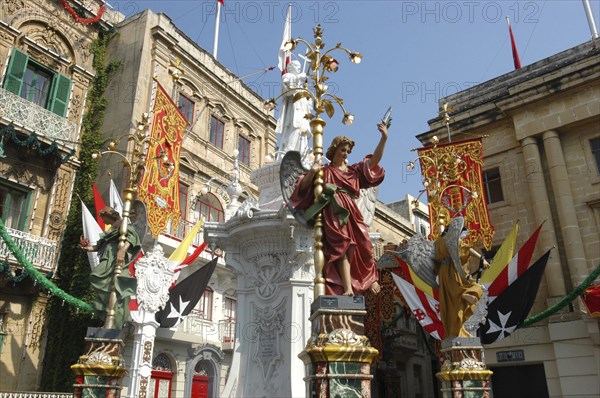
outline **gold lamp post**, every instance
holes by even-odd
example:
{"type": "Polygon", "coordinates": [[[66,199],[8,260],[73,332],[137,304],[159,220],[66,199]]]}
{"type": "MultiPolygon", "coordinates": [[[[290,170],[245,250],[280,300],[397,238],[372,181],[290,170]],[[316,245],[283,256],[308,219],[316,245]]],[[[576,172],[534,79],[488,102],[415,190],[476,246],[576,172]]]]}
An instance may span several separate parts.
{"type": "MultiPolygon", "coordinates": [[[[135,188],[141,177],[144,167],[145,157],[145,145],[154,138],[147,135],[147,130],[149,126],[149,113],[143,113],[141,120],[137,122],[136,127],[134,132],[128,136],[128,141],[133,141],[134,145],[129,158],[122,153],[116,150],[117,142],[113,141],[110,142],[106,151],[102,151],[92,154],[92,159],[98,159],[105,155],[116,155],[122,158],[124,164],[130,172],[127,186],[124,190],[122,222],[120,226],[119,237],[118,250],[122,250],[126,244],[127,228],[128,228],[131,206],[134,200],[135,188]]],[[[104,328],[110,329],[114,328],[115,312],[115,308],[117,299],[116,286],[116,281],[122,272],[123,264],[117,260],[112,278],[108,306],[106,313],[104,324],[104,328]]],[[[168,158],[161,153],[161,156],[165,156],[164,163],[168,163],[168,158]]]]}
{"type": "MultiPolygon", "coordinates": [[[[363,56],[357,52],[350,51],[339,43],[330,49],[324,50],[325,44],[322,40],[323,29],[318,24],[314,29],[314,44],[300,38],[290,40],[283,46],[288,52],[295,49],[298,43],[303,43],[307,48],[306,56],[309,61],[309,74],[303,88],[293,88],[283,93],[278,97],[267,102],[268,105],[274,105],[277,98],[294,91],[294,101],[304,98],[312,99],[314,104],[314,114],[310,113],[305,116],[310,121],[313,137],[313,151],[315,163],[321,163],[323,155],[323,135],[326,122],[320,115],[325,112],[331,119],[335,112],[334,103],[338,105],[343,112],[342,123],[349,125],[353,123],[354,116],[346,111],[342,98],[327,92],[328,88],[326,82],[328,78],[326,73],[335,72],[339,69],[339,63],[330,53],[340,50],[348,55],[352,63],[359,64],[363,56]]],[[[314,263],[315,267],[314,294],[315,299],[320,296],[325,294],[325,280],[323,276],[323,270],[325,261],[323,250],[323,223],[321,211],[314,218],[314,263]]],[[[323,191],[323,173],[320,169],[314,180],[314,196],[316,201],[323,191]]]]}

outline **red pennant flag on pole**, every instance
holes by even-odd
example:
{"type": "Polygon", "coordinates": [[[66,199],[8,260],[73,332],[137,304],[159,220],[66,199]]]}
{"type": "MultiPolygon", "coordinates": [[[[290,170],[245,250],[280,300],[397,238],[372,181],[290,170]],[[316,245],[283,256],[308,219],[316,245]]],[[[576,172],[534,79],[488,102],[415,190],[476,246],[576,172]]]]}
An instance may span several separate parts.
{"type": "Polygon", "coordinates": [[[98,224],[102,229],[104,232],[106,229],[106,227],[102,219],[98,214],[100,211],[106,207],[106,205],[99,192],[95,183],[92,183],[95,210],[96,218],[98,224]]]}
{"type": "Polygon", "coordinates": [[[508,25],[511,43],[514,65],[515,69],[517,69],[521,68],[521,63],[519,55],[517,49],[511,25],[508,17],[506,17],[508,25]]]}

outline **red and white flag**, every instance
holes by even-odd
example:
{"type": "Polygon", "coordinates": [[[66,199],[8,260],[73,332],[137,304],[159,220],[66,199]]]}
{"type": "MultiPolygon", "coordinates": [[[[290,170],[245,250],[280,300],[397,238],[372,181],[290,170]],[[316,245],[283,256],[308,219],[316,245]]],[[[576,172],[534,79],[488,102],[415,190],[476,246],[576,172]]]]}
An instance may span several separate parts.
{"type": "MultiPolygon", "coordinates": [[[[89,240],[90,245],[93,246],[97,243],[103,230],[98,224],[96,220],[85,204],[81,201],[82,214],[83,234],[85,238],[89,240]]],[[[94,269],[99,263],[98,252],[87,252],[88,258],[90,265],[91,269],[94,269]]]]}
{"type": "Polygon", "coordinates": [[[508,264],[490,284],[484,284],[488,289],[489,293],[488,304],[494,301],[497,296],[498,296],[528,269],[530,264],[533,253],[543,224],[541,224],[521,248],[508,264]]]}
{"type": "Polygon", "coordinates": [[[100,211],[106,207],[106,205],[95,183],[92,183],[93,194],[94,200],[96,219],[98,224],[102,229],[104,231],[106,230],[106,226],[103,221],[101,217],[98,215],[100,211]]]}
{"type": "Polygon", "coordinates": [[[517,69],[521,68],[521,63],[519,55],[517,49],[515,40],[510,22],[509,18],[507,17],[506,17],[508,25],[511,43],[512,52],[514,65],[514,68],[517,69]]]}
{"type": "Polygon", "coordinates": [[[439,302],[434,298],[424,293],[409,282],[392,272],[393,278],[405,301],[425,331],[426,331],[433,337],[438,340],[444,339],[445,335],[444,327],[441,321],[441,315],[439,311],[439,302]]]}
{"type": "Polygon", "coordinates": [[[278,57],[278,68],[283,72],[281,73],[285,75],[287,66],[291,60],[291,51],[285,50],[285,44],[291,40],[291,4],[289,4],[286,18],[284,26],[283,36],[281,45],[279,50],[278,57]]]}

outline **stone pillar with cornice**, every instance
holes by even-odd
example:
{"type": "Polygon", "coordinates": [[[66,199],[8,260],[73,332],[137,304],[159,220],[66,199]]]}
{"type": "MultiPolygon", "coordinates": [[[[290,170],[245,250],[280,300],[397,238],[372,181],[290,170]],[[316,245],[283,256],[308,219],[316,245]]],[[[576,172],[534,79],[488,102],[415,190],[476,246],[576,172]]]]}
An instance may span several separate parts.
{"type": "Polygon", "coordinates": [[[205,223],[205,241],[224,249],[227,266],[233,269],[237,280],[237,312],[235,344],[231,366],[224,390],[220,395],[225,397],[250,396],[278,396],[292,397],[305,396],[304,369],[303,362],[296,356],[303,350],[310,333],[310,307],[313,294],[312,282],[314,277],[312,262],[312,231],[300,226],[285,209],[282,199],[277,197],[279,186],[279,163],[270,163],[252,173],[252,182],[259,187],[261,193],[257,207],[242,206],[243,210],[231,215],[224,224],[205,223]]]}
{"type": "Polygon", "coordinates": [[[585,252],[576,214],[574,202],[559,134],[555,130],[550,130],[543,133],[543,139],[546,157],[548,161],[548,167],[552,170],[549,174],[551,178],[552,189],[557,209],[557,213],[560,225],[560,229],[565,243],[565,249],[570,275],[574,286],[579,285],[589,274],[585,257],[585,252]]]}
{"type": "MultiPolygon", "coordinates": [[[[538,247],[541,247],[545,251],[557,246],[556,238],[553,232],[555,229],[543,171],[539,147],[537,141],[534,137],[527,137],[522,139],[521,144],[523,151],[524,162],[526,166],[526,178],[530,196],[536,224],[540,225],[545,222],[546,224],[540,232],[539,243],[538,247]]],[[[566,295],[565,285],[559,256],[551,256],[548,261],[546,275],[551,276],[546,278],[550,296],[554,297],[566,295]]]]}

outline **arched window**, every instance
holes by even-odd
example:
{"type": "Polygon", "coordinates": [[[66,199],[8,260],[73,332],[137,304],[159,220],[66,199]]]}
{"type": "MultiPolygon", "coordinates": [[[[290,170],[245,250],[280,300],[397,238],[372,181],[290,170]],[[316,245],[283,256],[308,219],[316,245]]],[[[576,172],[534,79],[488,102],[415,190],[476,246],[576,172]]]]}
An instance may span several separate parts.
{"type": "Polygon", "coordinates": [[[154,359],[152,363],[152,370],[148,396],[152,398],[171,398],[171,389],[173,376],[173,372],[171,362],[166,354],[159,354],[154,359]]]}
{"type": "Polygon", "coordinates": [[[214,397],[215,385],[215,375],[214,368],[211,362],[207,360],[200,360],[196,365],[194,369],[191,398],[209,398],[214,397]]]}
{"type": "Polygon", "coordinates": [[[205,221],[220,222],[224,222],[224,213],[223,208],[216,195],[209,192],[204,195],[201,195],[197,202],[196,209],[202,217],[204,216],[205,221]]]}

